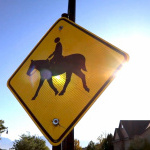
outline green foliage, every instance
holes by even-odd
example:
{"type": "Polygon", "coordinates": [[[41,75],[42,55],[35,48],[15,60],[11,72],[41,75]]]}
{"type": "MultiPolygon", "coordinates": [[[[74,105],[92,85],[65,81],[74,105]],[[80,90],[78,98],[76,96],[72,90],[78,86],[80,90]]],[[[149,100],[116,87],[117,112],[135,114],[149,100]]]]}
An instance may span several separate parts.
{"type": "Polygon", "coordinates": [[[113,135],[112,134],[108,134],[108,136],[106,133],[104,134],[105,133],[101,134],[98,138],[99,144],[97,144],[95,145],[96,149],[97,150],[113,150],[114,149],[113,146],[113,135]]]}
{"type": "Polygon", "coordinates": [[[114,149],[113,146],[113,138],[112,134],[108,134],[106,139],[104,139],[102,145],[101,146],[101,150],[113,150],[114,149]]]}
{"type": "Polygon", "coordinates": [[[13,148],[16,150],[48,150],[50,149],[46,146],[46,142],[42,139],[38,138],[40,137],[28,135],[23,134],[21,135],[19,140],[15,140],[15,142],[13,144],[13,148]]]}
{"type": "MultiPolygon", "coordinates": [[[[2,133],[6,131],[7,127],[6,127],[2,124],[4,124],[4,121],[2,120],[0,120],[0,137],[2,133]]],[[[0,139],[1,141],[1,137],[0,139]]]]}
{"type": "Polygon", "coordinates": [[[87,150],[96,150],[96,149],[95,145],[93,141],[90,141],[87,147],[87,150]]]}
{"type": "Polygon", "coordinates": [[[135,137],[133,141],[131,142],[128,150],[150,150],[150,143],[145,139],[139,137],[135,137]]]}
{"type": "Polygon", "coordinates": [[[3,126],[4,122],[3,120],[0,120],[0,133],[2,133],[7,129],[4,125],[3,126]]]}
{"type": "Polygon", "coordinates": [[[74,142],[74,150],[82,150],[82,148],[81,148],[79,140],[75,139],[74,142]]]}

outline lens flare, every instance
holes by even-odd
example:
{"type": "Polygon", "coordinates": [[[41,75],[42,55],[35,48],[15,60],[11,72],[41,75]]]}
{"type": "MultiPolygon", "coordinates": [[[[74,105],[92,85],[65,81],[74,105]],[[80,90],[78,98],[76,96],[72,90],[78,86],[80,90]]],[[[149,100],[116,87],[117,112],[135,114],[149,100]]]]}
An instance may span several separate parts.
{"type": "Polygon", "coordinates": [[[41,74],[38,73],[40,72],[36,71],[30,76],[30,82],[33,88],[34,86],[37,82],[39,82],[40,78],[41,75],[42,80],[43,79],[47,79],[47,80],[51,78],[52,76],[52,75],[51,71],[44,69],[41,71],[41,74]]]}
{"type": "Polygon", "coordinates": [[[39,74],[36,70],[34,73],[35,74],[33,74],[29,77],[31,85],[32,85],[33,88],[35,84],[39,79],[39,74]]]}
{"type": "Polygon", "coordinates": [[[45,69],[41,71],[41,77],[44,79],[50,79],[52,76],[52,74],[50,70],[45,69]]]}

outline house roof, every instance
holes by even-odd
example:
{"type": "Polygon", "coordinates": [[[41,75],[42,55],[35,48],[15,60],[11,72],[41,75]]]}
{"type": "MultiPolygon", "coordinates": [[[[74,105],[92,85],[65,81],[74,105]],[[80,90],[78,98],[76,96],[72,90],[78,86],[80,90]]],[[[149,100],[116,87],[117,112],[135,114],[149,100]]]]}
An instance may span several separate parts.
{"type": "Polygon", "coordinates": [[[119,128],[116,128],[114,134],[114,142],[116,142],[122,140],[134,138],[135,135],[140,135],[144,133],[145,131],[146,133],[146,130],[150,128],[150,120],[121,120],[119,124],[119,128]]]}
{"type": "Polygon", "coordinates": [[[114,137],[113,136],[114,141],[121,140],[124,138],[122,133],[119,128],[115,128],[114,137]],[[117,139],[116,136],[116,135],[118,135],[117,139]]]}
{"type": "Polygon", "coordinates": [[[136,135],[140,135],[145,132],[145,131],[149,125],[150,124],[150,120],[121,120],[119,126],[120,129],[123,125],[123,127],[126,131],[129,137],[130,138],[134,137],[136,135]]]}

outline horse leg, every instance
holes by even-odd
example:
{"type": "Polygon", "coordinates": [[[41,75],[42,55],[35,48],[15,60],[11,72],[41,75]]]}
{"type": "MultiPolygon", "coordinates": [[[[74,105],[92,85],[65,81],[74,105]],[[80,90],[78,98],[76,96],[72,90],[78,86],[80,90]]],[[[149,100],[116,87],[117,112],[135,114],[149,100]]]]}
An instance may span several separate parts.
{"type": "Polygon", "coordinates": [[[53,78],[51,78],[47,80],[50,86],[53,90],[55,93],[56,96],[58,93],[58,91],[53,84],[52,79],[53,78]]]}
{"type": "Polygon", "coordinates": [[[34,100],[35,100],[35,99],[38,95],[40,89],[43,84],[44,80],[42,79],[40,79],[40,82],[36,92],[33,98],[31,99],[34,100]]]}
{"type": "Polygon", "coordinates": [[[61,95],[63,95],[64,94],[69,83],[71,79],[72,72],[70,72],[68,73],[67,71],[66,76],[66,81],[62,91],[58,94],[61,95]]]}
{"type": "Polygon", "coordinates": [[[73,72],[82,79],[83,86],[86,91],[89,92],[90,90],[87,86],[85,76],[82,72],[81,70],[73,72]]]}

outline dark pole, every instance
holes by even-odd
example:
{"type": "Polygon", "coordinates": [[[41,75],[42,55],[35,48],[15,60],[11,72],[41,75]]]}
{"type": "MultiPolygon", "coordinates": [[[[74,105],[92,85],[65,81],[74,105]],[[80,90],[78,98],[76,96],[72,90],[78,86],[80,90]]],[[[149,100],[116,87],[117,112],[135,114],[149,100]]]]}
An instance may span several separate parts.
{"type": "Polygon", "coordinates": [[[74,150],[74,129],[73,129],[64,140],[62,143],[62,150],[74,150]]]}
{"type": "MultiPolygon", "coordinates": [[[[62,150],[74,150],[74,129],[73,129],[64,140],[62,143],[62,150]]],[[[69,0],[68,9],[68,17],[71,21],[75,22],[75,14],[76,4],[76,0],[69,0]]]]}
{"type": "MultiPolygon", "coordinates": [[[[53,146],[52,149],[52,150],[74,150],[74,129],[73,129],[64,140],[65,141],[61,142],[63,143],[57,146],[53,146]],[[61,148],[62,145],[62,149],[61,148]]],[[[69,0],[68,5],[68,14],[64,13],[63,15],[62,13],[62,17],[65,17],[69,19],[74,22],[75,22],[75,14],[76,4],[76,0],[69,0]]]]}
{"type": "Polygon", "coordinates": [[[61,150],[61,144],[57,146],[52,146],[52,150],[61,150]]]}
{"type": "Polygon", "coordinates": [[[69,19],[73,21],[74,23],[75,21],[75,15],[76,11],[75,13],[76,5],[76,0],[69,0],[68,7],[68,13],[69,19]]]}

